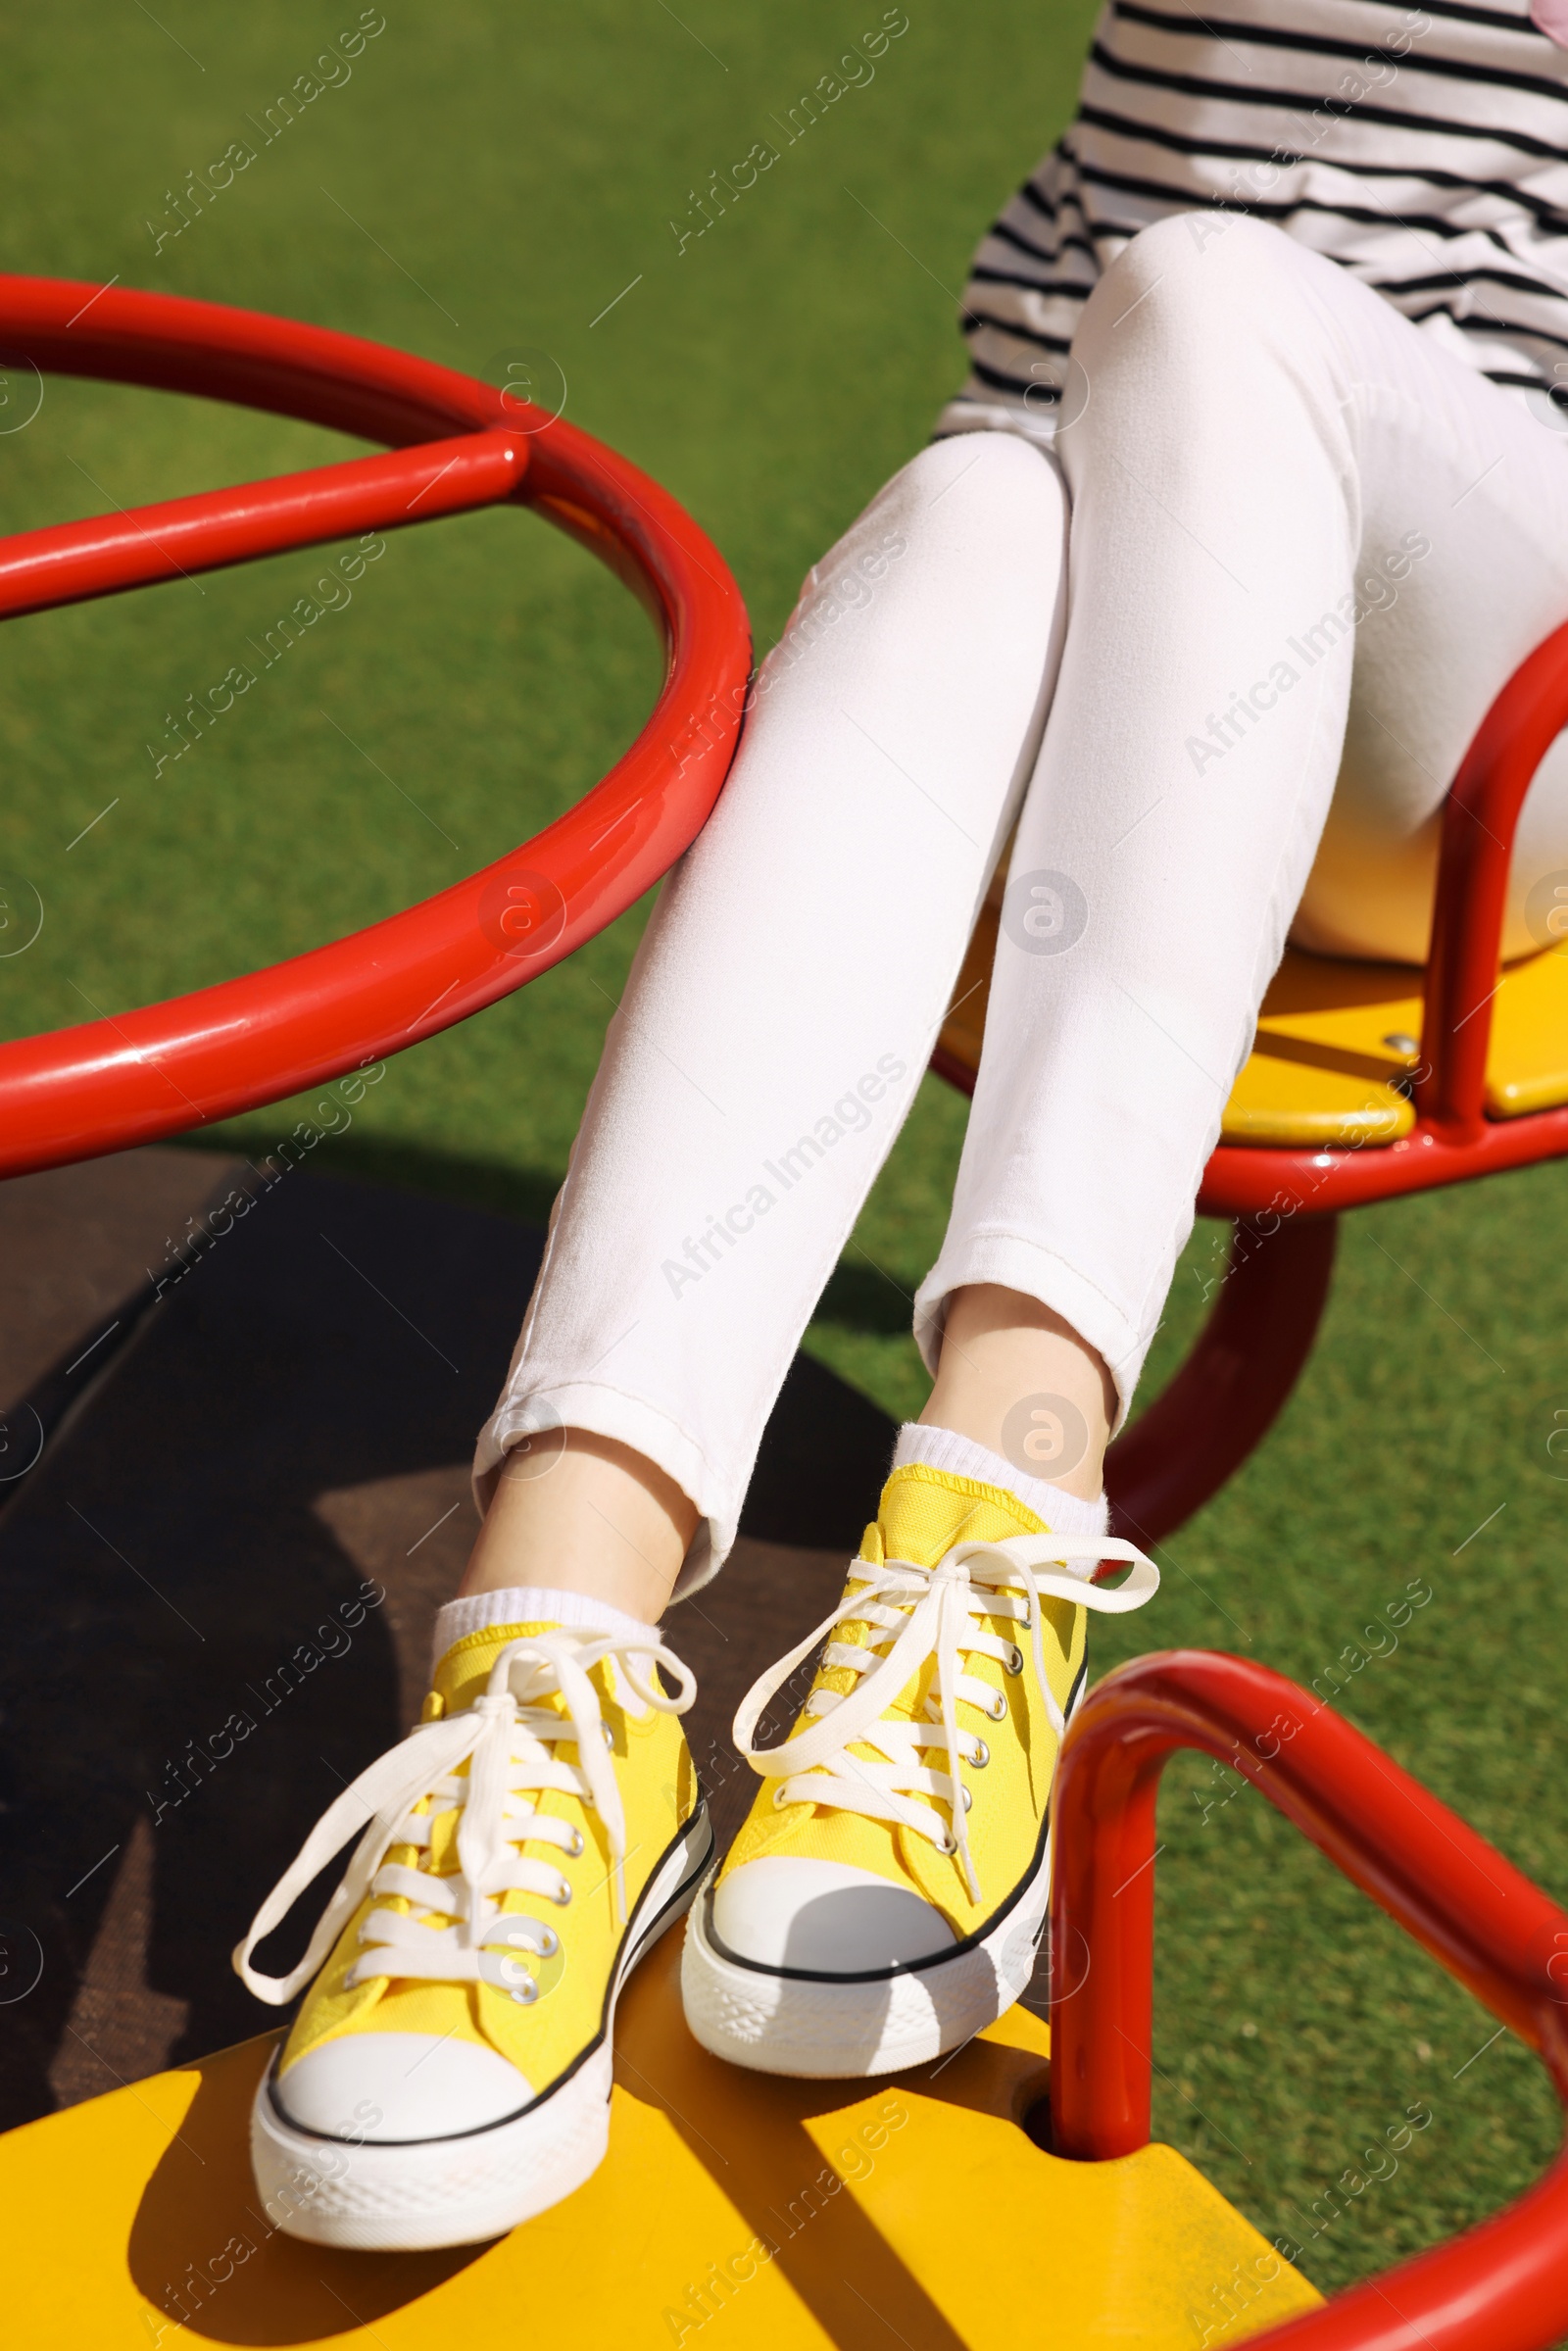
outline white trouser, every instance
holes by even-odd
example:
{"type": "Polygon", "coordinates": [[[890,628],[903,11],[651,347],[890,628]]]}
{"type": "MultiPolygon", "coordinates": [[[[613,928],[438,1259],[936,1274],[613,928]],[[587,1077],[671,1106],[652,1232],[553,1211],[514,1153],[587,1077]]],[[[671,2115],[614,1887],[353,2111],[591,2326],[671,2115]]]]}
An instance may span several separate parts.
{"type": "MultiPolygon", "coordinates": [[[[704,1582],[729,1547],[764,1423],[808,1316],[913,1098],[1001,844],[1019,819],[981,1067],[945,1245],[916,1300],[916,1336],[934,1366],[947,1299],[964,1284],[1001,1283],[1055,1308],[1106,1360],[1125,1410],[1192,1219],[1196,1190],[1289,929],[1307,948],[1418,962],[1425,953],[1444,793],[1482,714],[1514,666],[1568,613],[1568,441],[1339,268],[1266,225],[1192,215],[1148,228],[1109,269],[1084,312],[1054,462],[1017,436],[974,433],[930,446],[900,471],[809,578],[785,637],[766,661],[732,776],[706,830],[666,882],[608,1038],[511,1375],[478,1447],[480,1481],[520,1434],[564,1422],[621,1440],[661,1464],[704,1514],[679,1591],[704,1582]]],[[[1519,835],[1507,952],[1529,948],[1523,899],[1536,878],[1568,863],[1568,763],[1560,741],[1535,785],[1519,835]]]]}

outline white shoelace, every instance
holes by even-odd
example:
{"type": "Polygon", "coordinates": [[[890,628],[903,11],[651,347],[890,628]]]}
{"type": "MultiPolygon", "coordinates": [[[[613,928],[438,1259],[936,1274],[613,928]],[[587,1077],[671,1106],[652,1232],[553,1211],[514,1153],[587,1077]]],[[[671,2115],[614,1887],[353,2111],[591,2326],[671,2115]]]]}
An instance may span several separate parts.
{"type": "Polygon", "coordinates": [[[982,1899],[967,1837],[968,1792],[959,1781],[958,1764],[983,1765],[990,1757],[984,1740],[957,1723],[956,1707],[968,1703],[999,1723],[1006,1713],[1005,1695],[960,1669],[961,1655],[991,1656],[1011,1676],[1024,1671],[1024,1649],[977,1626],[980,1616],[1028,1623],[1035,1678],[1058,1740],[1066,1726],[1046,1672],[1039,1603],[1053,1597],[1105,1613],[1124,1613],[1145,1604],[1159,1587],[1158,1567],[1130,1543],[1104,1537],[1060,1537],[1045,1534],[997,1542],[961,1541],[931,1571],[901,1559],[854,1565],[851,1588],[832,1614],[754,1686],[734,1717],[735,1743],[760,1776],[778,1780],[775,1803],[807,1802],[858,1813],[907,1828],[957,1858],[973,1901],[982,1899]],[[820,1719],[771,1749],[750,1743],[763,1707],[823,1636],[851,1619],[872,1628],[865,1646],[829,1640],[822,1665],[857,1677],[848,1692],[813,1690],[804,1713],[820,1719]],[[936,1689],[926,1699],[923,1720],[890,1722],[880,1718],[934,1655],[936,1689]],[[1098,1588],[1084,1576],[1040,1570],[1104,1560],[1126,1560],[1133,1571],[1118,1588],[1098,1588]],[[847,1753],[857,1743],[874,1748],[884,1761],[861,1760],[847,1753]],[[921,1759],[928,1748],[942,1751],[946,1769],[928,1768],[921,1759]]]}
{"type": "Polygon", "coordinates": [[[507,1642],[494,1660],[484,1694],[462,1712],[420,1725],[368,1769],[330,1806],[258,1912],[232,1962],[248,1989],[268,2004],[282,2005],[313,1978],[366,1893],[416,1905],[409,1913],[374,1908],[360,1931],[366,1948],[345,1979],[346,1989],[376,1977],[489,1983],[524,2003],[536,1996],[532,1973],[514,1954],[553,1957],[560,1939],[541,1920],[500,1912],[498,1896],[520,1890],[564,1906],[572,1887],[559,1868],[525,1855],[522,1846],[544,1844],[574,1856],[582,1850],[581,1831],[538,1811],[534,1798],[549,1791],[574,1796],[603,1821],[612,1857],[617,1919],[625,1923],[625,1820],[606,1725],[589,1669],[605,1658],[627,1713],[685,1712],[696,1694],[695,1677],[667,1647],[560,1629],[507,1642]],[[361,1840],[298,1965],[282,1978],[258,1973],[249,1958],[335,1852],[363,1826],[361,1840]],[[442,1877],[382,1858],[394,1844],[428,1850],[435,1816],[460,1809],[456,1874],[442,1877]],[[672,1698],[650,1679],[655,1663],[680,1686],[672,1698]],[[578,1761],[567,1765],[554,1750],[574,1742],[578,1761]],[[556,1693],[564,1701],[561,1712],[537,1702],[556,1693]],[[416,1911],[456,1924],[429,1924],[416,1911]]]}

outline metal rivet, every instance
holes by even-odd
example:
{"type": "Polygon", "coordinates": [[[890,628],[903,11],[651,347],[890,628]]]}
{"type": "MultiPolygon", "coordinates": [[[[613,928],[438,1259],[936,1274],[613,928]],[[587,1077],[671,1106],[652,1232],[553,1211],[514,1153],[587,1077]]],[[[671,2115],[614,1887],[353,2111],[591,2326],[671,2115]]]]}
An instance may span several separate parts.
{"type": "Polygon", "coordinates": [[[971,1769],[985,1769],[990,1762],[990,1751],[984,1739],[976,1739],[976,1752],[970,1757],[971,1769]]]}
{"type": "Polygon", "coordinates": [[[563,1879],[560,1887],[552,1898],[558,1906],[564,1907],[568,1906],[572,1898],[572,1887],[566,1880],[563,1879]]]}
{"type": "Polygon", "coordinates": [[[1013,1644],[1008,1658],[1004,1661],[1005,1671],[1014,1678],[1022,1673],[1024,1664],[1023,1652],[1017,1644],[1013,1644]]]}

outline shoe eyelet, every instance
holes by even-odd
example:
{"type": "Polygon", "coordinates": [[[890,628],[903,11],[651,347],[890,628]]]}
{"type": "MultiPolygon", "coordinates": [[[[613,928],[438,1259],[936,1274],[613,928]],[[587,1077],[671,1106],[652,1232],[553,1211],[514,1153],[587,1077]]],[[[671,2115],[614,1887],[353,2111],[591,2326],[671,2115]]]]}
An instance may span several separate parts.
{"type": "Polygon", "coordinates": [[[971,1768],[978,1770],[986,1768],[990,1760],[990,1750],[984,1739],[976,1739],[976,1752],[969,1758],[971,1768]]]}
{"type": "Polygon", "coordinates": [[[972,1808],[972,1791],[966,1787],[960,1787],[960,1791],[963,1812],[968,1813],[972,1808]]]}
{"type": "Polygon", "coordinates": [[[570,1904],[573,1890],[569,1882],[563,1877],[560,1886],[552,1898],[556,1905],[563,1908],[570,1904]]]}
{"type": "Polygon", "coordinates": [[[542,1933],[540,1956],[547,1960],[557,1955],[561,1947],[560,1937],[551,1930],[545,1928],[542,1933]]]}
{"type": "Polygon", "coordinates": [[[581,1831],[573,1828],[571,1832],[571,1840],[565,1848],[568,1858],[579,1858],[585,1849],[585,1842],[581,1831]]]}
{"type": "Polygon", "coordinates": [[[956,1837],[950,1832],[946,1832],[943,1840],[938,1846],[938,1850],[945,1855],[951,1856],[956,1852],[957,1845],[956,1837]]]}
{"type": "Polygon", "coordinates": [[[536,1981],[530,1975],[526,1980],[526,1984],[517,1984],[512,1988],[510,1996],[514,2003],[522,2005],[532,2004],[539,1997],[539,1988],[536,1981]]]}
{"type": "Polygon", "coordinates": [[[994,1723],[1000,1723],[1005,1719],[1008,1710],[1006,1699],[999,1690],[996,1694],[995,1704],[987,1709],[989,1717],[994,1723]]]}
{"type": "Polygon", "coordinates": [[[782,1809],[787,1801],[783,1782],[775,1785],[773,1795],[773,1804],[775,1809],[782,1809]]]}
{"type": "Polygon", "coordinates": [[[1009,1657],[1004,1660],[1004,1669],[1009,1676],[1016,1677],[1022,1673],[1024,1665],[1024,1657],[1022,1649],[1016,1644],[1012,1644],[1009,1657]]]}
{"type": "Polygon", "coordinates": [[[608,1722],[601,1719],[600,1727],[606,1748],[612,1752],[614,1747],[614,1740],[613,1734],[608,1722]]]}

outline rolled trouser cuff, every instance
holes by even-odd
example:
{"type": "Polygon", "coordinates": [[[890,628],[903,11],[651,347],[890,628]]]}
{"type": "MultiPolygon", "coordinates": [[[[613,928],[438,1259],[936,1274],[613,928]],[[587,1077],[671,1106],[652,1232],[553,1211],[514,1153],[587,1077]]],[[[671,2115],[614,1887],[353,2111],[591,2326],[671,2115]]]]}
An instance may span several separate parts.
{"type": "Polygon", "coordinates": [[[936,1377],[949,1304],[957,1290],[981,1284],[998,1285],[1033,1298],[1061,1316],[1078,1336],[1099,1352],[1111,1376],[1119,1401],[1112,1434],[1123,1425],[1153,1333],[1132,1320],[1102,1290],[1061,1256],[1024,1235],[994,1230],[965,1235],[960,1244],[949,1244],[916,1293],[913,1333],[928,1373],[936,1377]]]}
{"type": "Polygon", "coordinates": [[[677,1485],[701,1515],[670,1597],[673,1603],[697,1591],[716,1574],[736,1541],[742,1495],[726,1487],[692,1437],[662,1411],[645,1399],[604,1384],[585,1381],[544,1389],[524,1396],[507,1393],[479,1436],[472,1471],[474,1498],[482,1515],[488,1507],[502,1462],[509,1451],[525,1438],[573,1427],[623,1444],[655,1464],[677,1485]]]}

